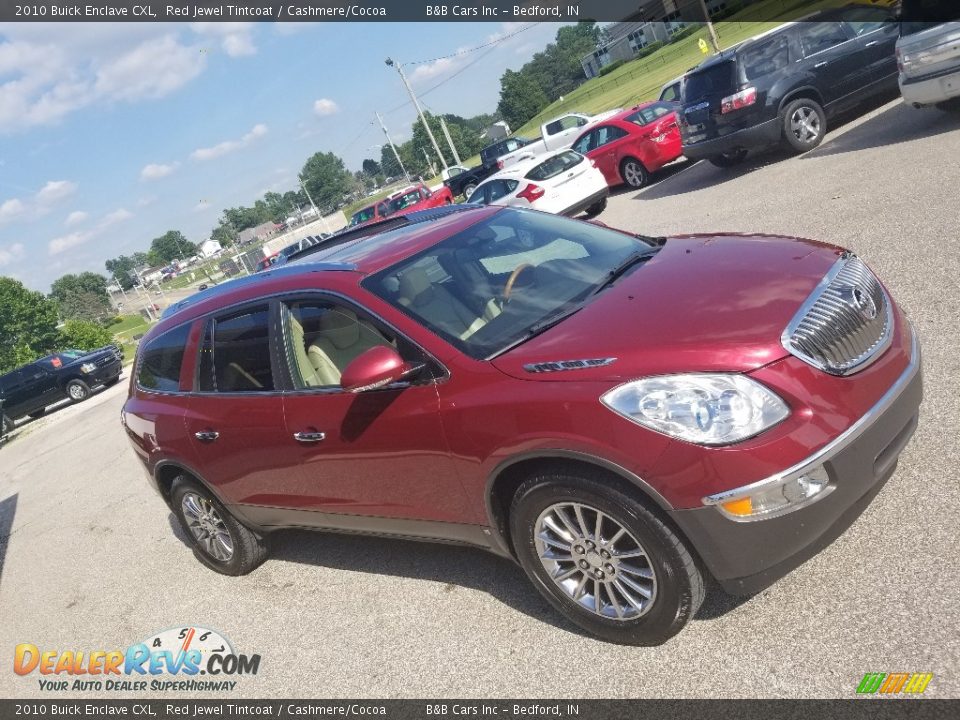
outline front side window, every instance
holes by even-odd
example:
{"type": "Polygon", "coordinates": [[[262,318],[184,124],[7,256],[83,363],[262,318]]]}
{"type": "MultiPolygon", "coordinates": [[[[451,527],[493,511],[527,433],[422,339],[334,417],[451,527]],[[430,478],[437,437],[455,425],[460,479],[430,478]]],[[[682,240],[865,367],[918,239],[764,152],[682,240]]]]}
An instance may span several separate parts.
{"type": "Polygon", "coordinates": [[[840,17],[852,27],[856,36],[860,36],[881,28],[886,23],[892,21],[892,15],[884,8],[864,5],[845,8],[840,11],[840,17]]]}
{"type": "Polygon", "coordinates": [[[566,151],[551,157],[537,165],[526,174],[526,179],[537,181],[543,181],[554,177],[572,168],[584,161],[583,156],[573,151],[566,151]]]}
{"type": "Polygon", "coordinates": [[[207,336],[201,349],[197,388],[202,392],[263,392],[275,390],[269,342],[269,309],[266,305],[215,318],[208,326],[207,336]]]}
{"type": "Polygon", "coordinates": [[[137,383],[141,388],[161,392],[175,392],[180,390],[180,376],[190,325],[186,324],[164,333],[148,342],[141,351],[137,379],[137,383]]]}
{"type": "Polygon", "coordinates": [[[573,150],[581,154],[585,154],[595,148],[596,131],[591,131],[580,137],[572,146],[573,150]]]}
{"type": "Polygon", "coordinates": [[[838,22],[808,22],[799,24],[799,38],[805,57],[837,46],[848,39],[842,25],[838,22]]]}
{"type": "Polygon", "coordinates": [[[651,248],[647,243],[625,233],[563,217],[515,209],[505,209],[418,254],[365,279],[362,285],[474,359],[487,358],[531,335],[543,321],[562,312],[575,311],[628,255],[651,248]]]}
{"type": "Polygon", "coordinates": [[[420,201],[421,197],[419,189],[417,189],[406,193],[396,198],[390,202],[390,212],[396,212],[405,209],[414,205],[420,201]]]}

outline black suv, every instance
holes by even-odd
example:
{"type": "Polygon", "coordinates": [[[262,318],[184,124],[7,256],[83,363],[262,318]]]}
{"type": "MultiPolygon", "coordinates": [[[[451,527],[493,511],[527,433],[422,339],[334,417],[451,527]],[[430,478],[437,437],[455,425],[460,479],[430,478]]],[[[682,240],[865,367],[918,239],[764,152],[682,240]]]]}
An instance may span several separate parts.
{"type": "Polygon", "coordinates": [[[119,379],[122,368],[122,356],[114,346],[108,346],[92,351],[67,350],[46,356],[16,370],[0,376],[0,398],[2,402],[2,422],[4,430],[8,432],[12,429],[14,420],[27,415],[34,417],[42,415],[46,407],[64,399],[79,402],[85,400],[90,394],[91,387],[101,384],[108,386],[115,384],[119,379]]]}
{"type": "Polygon", "coordinates": [[[826,131],[828,118],[869,98],[897,91],[897,68],[895,54],[898,25],[894,13],[883,7],[853,5],[816,14],[800,22],[787,24],[730,49],[703,63],[684,77],[682,91],[681,131],[684,155],[692,160],[706,159],[723,168],[742,161],[749,150],[783,142],[795,152],[804,152],[819,145],[826,131]]]}

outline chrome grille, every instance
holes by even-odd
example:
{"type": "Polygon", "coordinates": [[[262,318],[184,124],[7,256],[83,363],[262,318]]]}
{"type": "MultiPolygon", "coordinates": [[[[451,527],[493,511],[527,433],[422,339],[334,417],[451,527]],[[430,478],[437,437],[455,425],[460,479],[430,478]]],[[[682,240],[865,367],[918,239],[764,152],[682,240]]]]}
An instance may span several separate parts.
{"type": "Polygon", "coordinates": [[[847,375],[863,369],[879,356],[890,345],[893,323],[893,314],[890,299],[876,278],[860,259],[848,253],[839,260],[801,307],[783,333],[782,342],[787,351],[811,365],[834,375],[847,375]]]}

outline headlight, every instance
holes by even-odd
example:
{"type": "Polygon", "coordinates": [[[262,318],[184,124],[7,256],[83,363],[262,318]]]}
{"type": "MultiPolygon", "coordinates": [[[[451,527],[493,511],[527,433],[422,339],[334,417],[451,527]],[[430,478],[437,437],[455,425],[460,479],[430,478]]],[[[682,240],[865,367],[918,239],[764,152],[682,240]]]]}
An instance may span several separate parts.
{"type": "Polygon", "coordinates": [[[697,444],[714,446],[731,444],[754,436],[785,419],[790,412],[783,400],[759,383],[743,375],[731,374],[691,374],[660,376],[628,382],[605,393],[600,399],[603,404],[628,419],[661,433],[697,444]]]}
{"type": "Polygon", "coordinates": [[[835,488],[830,483],[829,475],[822,464],[798,474],[733,490],[704,498],[704,504],[715,505],[729,518],[739,521],[761,520],[779,516],[800,508],[828,495],[835,488]]]}
{"type": "Polygon", "coordinates": [[[88,374],[94,372],[96,369],[96,365],[93,363],[85,363],[81,365],[81,372],[88,374]]]}

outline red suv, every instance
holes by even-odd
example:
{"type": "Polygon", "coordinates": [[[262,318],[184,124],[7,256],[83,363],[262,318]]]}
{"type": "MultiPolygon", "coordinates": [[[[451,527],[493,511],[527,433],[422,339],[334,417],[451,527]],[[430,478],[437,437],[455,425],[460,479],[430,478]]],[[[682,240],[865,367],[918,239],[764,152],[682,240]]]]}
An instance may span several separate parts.
{"type": "Polygon", "coordinates": [[[406,188],[391,196],[390,203],[391,214],[403,214],[451,204],[455,201],[450,189],[444,186],[434,192],[425,185],[421,183],[406,188]]]}
{"type": "Polygon", "coordinates": [[[379,234],[348,231],[293,263],[212,288],[154,327],[140,346],[122,422],[151,482],[182,523],[200,560],[221,574],[247,574],[265,558],[271,530],[298,527],[470,544],[520,562],[536,588],[573,623],[611,642],[656,645],[678,632],[699,609],[708,574],[730,593],[753,593],[768,585],[826,546],[854,521],[889,478],[917,423],[922,391],[918,342],[909,323],[864,262],[840,248],[810,240],[756,235],[696,235],[652,239],[569,218],[513,208],[460,206],[391,219],[379,234]]]}

